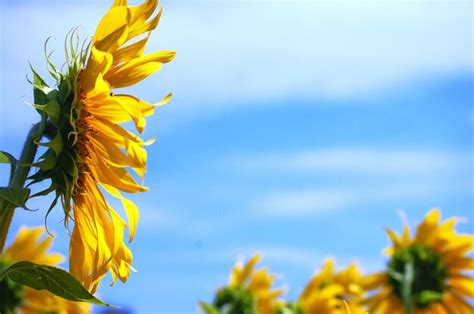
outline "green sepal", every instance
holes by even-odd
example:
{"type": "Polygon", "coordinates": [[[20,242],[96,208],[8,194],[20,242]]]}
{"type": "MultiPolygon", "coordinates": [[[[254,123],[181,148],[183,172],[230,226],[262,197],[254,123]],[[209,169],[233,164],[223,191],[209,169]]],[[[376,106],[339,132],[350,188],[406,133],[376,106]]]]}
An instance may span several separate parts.
{"type": "Polygon", "coordinates": [[[57,80],[58,82],[61,75],[54,64],[51,60],[51,56],[53,53],[54,52],[50,52],[48,55],[47,49],[48,51],[47,47],[48,43],[51,38],[49,36],[45,42],[44,47],[45,60],[46,59],[48,67],[48,71],[53,78],[55,78],[56,82],[57,80]]]}
{"type": "Polygon", "coordinates": [[[49,149],[38,159],[41,161],[32,164],[33,166],[38,167],[43,170],[49,170],[53,169],[56,165],[56,155],[54,151],[55,150],[49,149]]]}
{"type": "Polygon", "coordinates": [[[53,89],[49,91],[46,96],[48,101],[50,101],[54,100],[58,101],[58,94],[59,94],[57,89],[53,89]]]}
{"type": "Polygon", "coordinates": [[[390,278],[400,283],[403,281],[403,273],[398,272],[391,269],[388,269],[387,274],[388,272],[389,278],[390,278]]]}
{"type": "Polygon", "coordinates": [[[56,136],[49,142],[45,143],[38,143],[38,145],[48,147],[53,150],[56,155],[57,156],[58,156],[62,153],[64,144],[63,142],[63,138],[60,132],[57,132],[56,136]]]}
{"type": "Polygon", "coordinates": [[[47,102],[48,103],[42,104],[34,104],[33,107],[35,107],[38,111],[43,112],[49,117],[55,126],[58,126],[60,122],[61,116],[61,107],[59,103],[56,99],[52,99],[47,102]]]}
{"type": "Polygon", "coordinates": [[[54,207],[55,207],[60,196],[57,192],[56,195],[53,201],[50,205],[46,213],[45,217],[44,222],[46,229],[46,230],[49,234],[48,223],[47,225],[47,220],[49,216],[49,215],[54,207]]]}
{"type": "Polygon", "coordinates": [[[38,290],[46,290],[62,298],[72,301],[89,303],[99,305],[109,306],[109,305],[98,299],[91,294],[82,286],[80,282],[67,272],[61,269],[55,267],[44,265],[40,265],[25,261],[21,261],[13,264],[0,272],[0,280],[5,277],[16,283],[38,290]]]}
{"type": "Polygon", "coordinates": [[[283,307],[276,309],[276,313],[279,314],[305,314],[305,313],[301,307],[297,306],[299,305],[291,302],[287,302],[283,307]]]}
{"type": "Polygon", "coordinates": [[[213,304],[214,306],[225,313],[232,314],[254,314],[257,312],[256,303],[254,298],[250,292],[246,289],[242,287],[224,287],[217,292],[213,304]]]}
{"type": "Polygon", "coordinates": [[[27,184],[27,188],[28,187],[34,184],[50,178],[51,178],[51,171],[49,170],[44,171],[40,169],[36,172],[36,173],[28,177],[28,180],[32,180],[27,184]]]}
{"type": "Polygon", "coordinates": [[[72,89],[72,87],[70,81],[67,79],[62,79],[59,85],[58,100],[61,104],[64,104],[68,98],[71,93],[72,89]]]}
{"type": "Polygon", "coordinates": [[[0,200],[2,200],[2,210],[4,210],[11,205],[22,208],[27,209],[26,204],[30,194],[30,189],[26,188],[18,188],[4,187],[0,187],[0,200]]]}
{"type": "Polygon", "coordinates": [[[422,307],[426,307],[435,302],[442,301],[443,297],[442,293],[430,290],[425,290],[420,293],[417,298],[417,304],[422,307]]]}
{"type": "Polygon", "coordinates": [[[56,184],[53,182],[48,188],[36,193],[35,193],[28,198],[32,198],[40,196],[45,196],[52,192],[56,190],[56,184]]]}
{"type": "Polygon", "coordinates": [[[63,164],[60,166],[64,167],[65,172],[69,175],[74,178],[78,177],[79,173],[75,159],[73,157],[69,151],[65,151],[64,158],[62,158],[62,160],[63,164]]]}
{"type": "MultiPolygon", "coordinates": [[[[64,187],[65,187],[62,192],[63,192],[63,210],[65,214],[65,217],[69,217],[71,210],[70,200],[72,199],[72,193],[74,182],[70,181],[66,174],[63,172],[62,174],[64,182],[64,187]]],[[[67,225],[67,219],[65,219],[65,225],[67,225]]]]}
{"type": "Polygon", "coordinates": [[[206,314],[220,314],[220,312],[216,307],[212,305],[201,301],[200,303],[199,301],[199,308],[206,314]]]}
{"type": "Polygon", "coordinates": [[[1,151],[0,152],[0,163],[10,163],[10,172],[9,181],[11,181],[13,176],[14,170],[18,162],[18,160],[12,155],[7,152],[1,151]]]}
{"type": "Polygon", "coordinates": [[[33,73],[33,82],[31,82],[33,86],[34,96],[34,100],[35,104],[43,104],[47,103],[47,96],[46,96],[50,90],[48,85],[46,83],[41,77],[35,70],[31,64],[29,64],[31,69],[33,73]]]}

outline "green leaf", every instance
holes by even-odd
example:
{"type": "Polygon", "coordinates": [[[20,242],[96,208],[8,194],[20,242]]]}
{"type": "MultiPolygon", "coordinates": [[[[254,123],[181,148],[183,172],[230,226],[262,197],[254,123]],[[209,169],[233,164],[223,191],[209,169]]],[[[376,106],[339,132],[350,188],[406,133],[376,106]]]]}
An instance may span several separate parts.
{"type": "Polygon", "coordinates": [[[4,208],[10,204],[14,205],[15,207],[19,207],[27,209],[26,207],[26,203],[28,199],[30,193],[30,189],[26,188],[18,188],[0,187],[0,199],[5,200],[6,200],[6,204],[5,202],[3,202],[3,206],[4,208]]]}
{"type": "Polygon", "coordinates": [[[14,171],[18,161],[17,161],[15,157],[8,153],[3,151],[0,151],[0,163],[9,163],[11,164],[10,171],[10,175],[9,180],[10,182],[13,176],[14,172],[14,171]]]}
{"type": "Polygon", "coordinates": [[[200,303],[199,301],[199,306],[202,311],[206,314],[220,314],[220,311],[214,306],[201,301],[200,303]]]}
{"type": "Polygon", "coordinates": [[[0,280],[6,277],[12,281],[22,285],[30,287],[37,290],[46,290],[58,296],[71,301],[81,302],[85,302],[93,304],[109,306],[109,305],[98,299],[88,292],[74,277],[64,270],[50,266],[40,265],[25,261],[21,261],[14,264],[0,272],[0,280]]]}
{"type": "Polygon", "coordinates": [[[16,162],[17,160],[10,154],[6,152],[2,151],[0,151],[0,163],[12,163],[12,164],[16,162]]]}

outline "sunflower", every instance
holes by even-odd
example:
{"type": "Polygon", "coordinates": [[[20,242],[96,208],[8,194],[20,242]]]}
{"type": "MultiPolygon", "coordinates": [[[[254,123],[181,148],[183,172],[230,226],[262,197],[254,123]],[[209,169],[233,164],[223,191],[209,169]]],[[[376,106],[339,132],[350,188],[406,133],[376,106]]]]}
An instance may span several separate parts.
{"type": "MultiPolygon", "coordinates": [[[[3,279],[0,283],[0,311],[3,313],[15,312],[14,313],[50,313],[62,314],[71,313],[91,313],[90,307],[87,303],[77,302],[71,302],[56,296],[45,290],[37,290],[19,285],[7,279],[3,279]]],[[[30,228],[22,227],[18,233],[14,241],[3,253],[0,257],[0,264],[4,267],[16,262],[23,261],[29,261],[37,264],[54,266],[63,260],[62,255],[54,253],[48,253],[53,237],[49,235],[41,239],[45,232],[44,227],[30,228]]]]}
{"type": "Polygon", "coordinates": [[[413,313],[468,314],[474,313],[474,309],[468,299],[474,297],[474,279],[465,272],[474,270],[474,259],[468,256],[474,248],[473,235],[455,233],[455,229],[458,219],[452,218],[441,222],[441,213],[439,209],[434,209],[429,212],[421,223],[417,227],[414,237],[410,236],[409,227],[405,225],[402,234],[398,235],[388,228],[387,233],[393,245],[385,252],[390,258],[386,271],[368,276],[365,280],[364,286],[369,290],[374,290],[374,295],[367,300],[370,312],[377,314],[403,314],[408,303],[403,291],[408,291],[410,302],[407,308],[412,308],[413,313]],[[403,276],[407,274],[407,269],[411,269],[411,282],[404,283],[403,276]]]}
{"type": "Polygon", "coordinates": [[[200,306],[203,311],[207,313],[214,313],[224,311],[227,313],[244,314],[275,314],[285,303],[277,298],[285,292],[282,289],[272,290],[272,286],[275,276],[270,274],[266,268],[253,270],[260,259],[260,255],[255,255],[245,265],[240,261],[236,263],[231,273],[228,286],[218,290],[213,304],[209,305],[201,302],[200,306]]]}
{"type": "MultiPolygon", "coordinates": [[[[138,209],[132,202],[121,195],[121,191],[131,193],[142,192],[148,189],[138,184],[128,170],[132,168],[142,179],[146,169],[146,160],[145,141],[116,124],[133,120],[138,132],[143,132],[146,123],[145,118],[153,113],[155,106],[130,95],[112,93],[113,89],[128,87],[144,79],[160,69],[161,65],[171,61],[176,54],[171,51],[162,51],[142,56],[150,32],[156,28],[162,12],[150,19],[157,7],[157,0],[150,0],[137,7],[127,7],[127,0],[116,1],[100,22],[94,36],[88,61],[78,75],[77,80],[78,91],[74,108],[77,119],[74,126],[77,132],[75,147],[79,157],[77,161],[79,173],[74,192],[73,205],[74,229],[72,235],[70,253],[70,272],[81,280],[90,290],[95,291],[99,281],[110,268],[114,281],[118,278],[124,282],[128,278],[131,268],[132,254],[123,241],[123,230],[126,224],[109,205],[105,199],[100,187],[113,196],[121,200],[128,218],[129,240],[133,239],[138,219],[138,209]],[[142,34],[148,34],[143,39],[130,43],[133,39],[142,34]]],[[[162,103],[168,101],[167,96],[162,103]]]]}
{"type": "Polygon", "coordinates": [[[335,264],[333,260],[329,259],[324,264],[320,272],[315,275],[305,287],[298,300],[296,306],[305,313],[312,314],[322,313],[329,314],[359,314],[366,313],[363,308],[362,303],[364,292],[361,285],[363,278],[355,262],[340,272],[336,272],[334,268],[335,264]]]}
{"type": "Polygon", "coordinates": [[[131,95],[116,93],[116,89],[134,85],[160,69],[162,64],[170,62],[176,56],[174,51],[162,51],[143,55],[150,33],[157,27],[162,12],[161,8],[155,15],[158,5],[158,0],[148,0],[137,6],[128,6],[126,0],[116,0],[100,22],[91,42],[81,48],[75,41],[75,30],[66,40],[67,73],[59,73],[49,60],[50,72],[57,81],[57,89],[51,90],[35,71],[35,102],[41,104],[35,106],[49,119],[45,132],[52,142],[41,144],[49,148],[36,164],[40,169],[31,178],[33,183],[49,178],[52,182],[51,187],[40,194],[56,191],[56,197],[48,212],[61,199],[66,218],[65,223],[69,230],[69,219],[74,222],[70,243],[70,271],[90,292],[95,292],[101,280],[109,270],[113,280],[126,281],[132,269],[132,253],[124,242],[124,230],[128,227],[129,242],[133,240],[139,216],[138,209],[134,203],[123,196],[122,192],[131,193],[148,191],[137,179],[143,180],[146,169],[147,152],[144,147],[154,140],[145,141],[137,135],[124,129],[120,124],[131,121],[139,133],[143,132],[146,122],[145,118],[153,114],[155,107],[165,103],[170,99],[171,93],[157,103],[152,104],[131,95]],[[126,215],[127,222],[111,207],[105,197],[104,191],[121,201],[126,215]]]}

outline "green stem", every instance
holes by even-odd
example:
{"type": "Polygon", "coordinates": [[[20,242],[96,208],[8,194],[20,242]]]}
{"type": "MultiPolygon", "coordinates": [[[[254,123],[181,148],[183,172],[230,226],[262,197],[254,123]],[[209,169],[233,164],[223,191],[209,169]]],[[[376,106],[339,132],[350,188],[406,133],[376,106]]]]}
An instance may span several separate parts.
{"type": "Polygon", "coordinates": [[[404,271],[402,281],[402,299],[404,307],[404,310],[405,314],[413,314],[413,307],[412,288],[414,277],[414,268],[413,261],[410,261],[405,263],[404,271]]]}
{"type": "MultiPolygon", "coordinates": [[[[24,144],[20,158],[13,170],[13,175],[9,183],[8,187],[13,188],[23,188],[37,151],[38,145],[36,144],[42,135],[43,129],[43,123],[36,123],[30,130],[27,138],[24,144]]],[[[0,222],[0,252],[3,252],[6,239],[13,216],[15,210],[14,206],[6,208],[4,212],[1,213],[0,222]]]]}

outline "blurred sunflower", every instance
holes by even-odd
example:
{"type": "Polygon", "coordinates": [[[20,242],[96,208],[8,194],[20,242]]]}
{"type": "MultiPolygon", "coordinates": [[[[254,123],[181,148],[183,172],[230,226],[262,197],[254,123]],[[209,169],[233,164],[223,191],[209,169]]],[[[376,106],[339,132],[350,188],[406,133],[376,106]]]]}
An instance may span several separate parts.
{"type": "Polygon", "coordinates": [[[331,314],[360,314],[365,313],[362,303],[364,296],[364,291],[361,285],[364,278],[360,272],[356,263],[352,264],[345,269],[339,272],[335,271],[334,261],[330,259],[325,262],[320,272],[315,275],[306,286],[300,296],[296,305],[303,313],[314,314],[320,313],[331,314]]]}
{"type": "Polygon", "coordinates": [[[272,290],[272,286],[275,276],[270,274],[266,268],[253,270],[260,259],[260,255],[255,255],[245,265],[240,261],[236,263],[231,273],[229,283],[227,287],[221,288],[217,293],[213,305],[207,305],[201,302],[201,308],[207,313],[223,312],[231,314],[272,314],[277,313],[277,310],[284,305],[284,301],[277,299],[284,293],[283,289],[272,290]]]}
{"type": "Polygon", "coordinates": [[[441,212],[437,208],[428,213],[423,221],[417,226],[415,237],[410,237],[409,227],[405,225],[401,236],[389,229],[387,233],[393,245],[385,251],[390,258],[386,272],[371,275],[366,278],[364,285],[367,290],[375,290],[374,295],[368,298],[367,302],[370,312],[381,314],[404,314],[407,300],[409,295],[409,302],[408,307],[413,309],[416,314],[430,313],[451,314],[473,314],[474,309],[467,298],[474,298],[474,279],[465,272],[474,270],[474,259],[468,256],[474,248],[473,235],[455,233],[455,226],[458,221],[455,217],[441,222],[441,212]],[[405,278],[411,278],[408,282],[405,278]]]}
{"type": "MultiPolygon", "coordinates": [[[[37,290],[19,285],[7,279],[0,280],[0,313],[53,313],[57,314],[78,313],[85,314],[91,312],[90,306],[86,303],[69,301],[56,296],[45,290],[37,290]]],[[[18,233],[14,241],[3,253],[0,257],[0,264],[5,267],[13,263],[21,261],[27,261],[43,265],[55,266],[64,259],[60,254],[52,253],[48,253],[53,237],[48,235],[44,239],[40,239],[45,233],[44,227],[30,228],[22,227],[18,233]]]]}
{"type": "Polygon", "coordinates": [[[57,81],[57,90],[50,91],[35,71],[35,102],[45,103],[35,106],[49,117],[46,131],[51,142],[43,144],[49,148],[36,165],[41,169],[31,177],[34,183],[49,178],[52,182],[51,188],[41,193],[56,192],[56,197],[50,209],[61,199],[66,218],[66,226],[71,218],[74,222],[70,245],[70,271],[89,291],[94,292],[102,278],[110,270],[114,283],[118,278],[125,283],[132,269],[132,253],[124,242],[124,229],[128,227],[129,241],[133,240],[139,216],[137,205],[120,194],[143,192],[148,190],[134,178],[133,171],[142,181],[146,170],[147,153],[144,147],[153,141],[145,141],[138,136],[124,129],[119,123],[132,121],[141,134],[146,124],[146,117],[152,115],[156,106],[166,103],[170,99],[171,93],[155,105],[131,95],[114,93],[115,89],[134,85],[160,69],[162,64],[170,62],[176,56],[174,51],[162,51],[143,55],[150,33],[157,27],[162,11],[156,13],[158,0],[148,0],[137,6],[128,6],[126,0],[116,0],[99,23],[91,43],[80,51],[78,43],[74,46],[74,32],[69,36],[70,42],[66,45],[67,73],[59,73],[49,60],[50,72],[57,81]],[[104,191],[122,202],[128,222],[121,218],[104,197],[104,191]]]}

